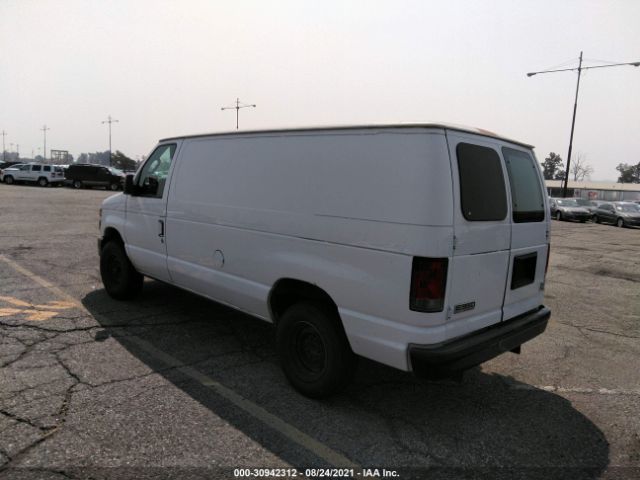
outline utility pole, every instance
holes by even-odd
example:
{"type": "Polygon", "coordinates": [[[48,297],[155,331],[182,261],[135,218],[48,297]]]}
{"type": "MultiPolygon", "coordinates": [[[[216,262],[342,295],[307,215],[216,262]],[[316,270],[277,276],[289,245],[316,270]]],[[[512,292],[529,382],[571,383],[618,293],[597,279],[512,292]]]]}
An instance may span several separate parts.
{"type": "Polygon", "coordinates": [[[18,161],[20,160],[19,151],[19,144],[16,144],[17,155],[17,159],[18,161]]]}
{"type": "Polygon", "coordinates": [[[532,72],[527,73],[528,78],[537,74],[571,71],[576,71],[578,72],[575,96],[572,120],[570,138],[568,150],[567,161],[562,190],[562,196],[567,198],[567,191],[572,150],[572,146],[577,108],[578,97],[581,74],[583,70],[621,66],[627,65],[636,67],[640,66],[640,62],[630,62],[582,67],[583,53],[581,50],[579,60],[579,64],[577,68],[570,68],[532,72]]]}
{"type": "Polygon", "coordinates": [[[45,125],[40,130],[44,132],[44,146],[43,155],[44,155],[43,159],[43,163],[46,163],[46,134],[47,130],[51,130],[45,125]]]}
{"type": "Polygon", "coordinates": [[[247,108],[251,107],[254,108],[257,106],[254,104],[241,104],[239,100],[239,98],[237,98],[235,104],[235,106],[223,107],[221,109],[222,111],[230,109],[235,109],[236,111],[236,130],[238,130],[239,126],[239,110],[243,108],[247,108]]]}
{"type": "Polygon", "coordinates": [[[4,130],[1,133],[2,137],[3,153],[3,163],[6,159],[5,144],[5,138],[7,134],[4,130]]]}
{"type": "Polygon", "coordinates": [[[118,123],[119,121],[120,120],[112,119],[110,115],[109,114],[108,119],[109,120],[103,121],[102,120],[102,124],[108,123],[109,127],[109,165],[112,166],[112,162],[111,137],[111,124],[114,123],[118,123]]]}

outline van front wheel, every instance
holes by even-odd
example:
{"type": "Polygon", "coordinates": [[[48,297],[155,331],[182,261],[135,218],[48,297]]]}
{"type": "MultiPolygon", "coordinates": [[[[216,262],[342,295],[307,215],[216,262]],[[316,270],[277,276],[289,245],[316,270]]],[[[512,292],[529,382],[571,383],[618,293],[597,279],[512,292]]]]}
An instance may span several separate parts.
{"type": "Polygon", "coordinates": [[[103,283],[108,294],[113,298],[119,300],[125,300],[133,298],[141,291],[143,284],[143,276],[135,270],[121,244],[110,240],[102,249],[100,257],[100,272],[103,283]]]}
{"type": "Polygon", "coordinates": [[[356,358],[351,349],[336,313],[323,305],[312,303],[300,303],[292,306],[284,313],[277,326],[277,351],[285,374],[290,383],[302,394],[312,398],[322,398],[341,390],[351,379],[355,370],[356,358]]]}

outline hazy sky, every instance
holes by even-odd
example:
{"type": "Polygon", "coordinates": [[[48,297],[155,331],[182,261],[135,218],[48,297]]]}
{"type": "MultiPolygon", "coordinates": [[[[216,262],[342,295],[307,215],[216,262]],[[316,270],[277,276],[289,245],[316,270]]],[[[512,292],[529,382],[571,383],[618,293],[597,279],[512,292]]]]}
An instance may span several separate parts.
{"type": "MultiPolygon", "coordinates": [[[[108,128],[101,123],[110,114],[120,122],[113,125],[113,147],[134,158],[148,153],[160,137],[235,129],[235,111],[220,111],[220,107],[234,104],[235,98],[258,106],[240,111],[240,128],[421,121],[443,121],[485,128],[535,145],[539,161],[552,150],[566,159],[576,76],[571,72],[526,77],[526,72],[564,65],[576,67],[580,49],[589,61],[627,62],[640,60],[640,0],[558,1],[348,1],[237,1],[161,1],[157,0],[91,1],[0,0],[0,130],[7,131],[6,144],[19,144],[21,154],[29,155],[43,145],[42,124],[48,125],[47,148],[66,149],[73,154],[108,150],[108,128]]],[[[616,164],[640,162],[640,68],[625,66],[587,71],[582,77],[574,146],[595,169],[592,179],[617,179],[616,164]]]]}

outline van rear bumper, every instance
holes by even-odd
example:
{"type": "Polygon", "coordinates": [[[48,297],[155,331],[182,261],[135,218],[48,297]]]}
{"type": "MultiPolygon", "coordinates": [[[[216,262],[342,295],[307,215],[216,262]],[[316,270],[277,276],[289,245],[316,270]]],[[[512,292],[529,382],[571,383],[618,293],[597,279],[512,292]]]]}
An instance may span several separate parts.
{"type": "Polygon", "coordinates": [[[505,352],[513,350],[528,341],[544,332],[550,317],[550,310],[542,305],[537,310],[531,311],[507,321],[486,328],[452,341],[433,346],[415,345],[409,345],[409,358],[412,369],[419,376],[429,378],[441,378],[450,376],[480,364],[505,352]]]}

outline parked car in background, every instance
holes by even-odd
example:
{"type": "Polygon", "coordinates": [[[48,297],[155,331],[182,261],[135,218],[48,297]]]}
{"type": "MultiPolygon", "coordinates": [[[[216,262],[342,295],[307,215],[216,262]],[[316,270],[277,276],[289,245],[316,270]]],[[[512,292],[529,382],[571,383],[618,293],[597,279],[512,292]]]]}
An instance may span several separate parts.
{"type": "Polygon", "coordinates": [[[598,205],[597,201],[580,198],[573,198],[579,206],[587,209],[593,217],[593,213],[594,213],[598,205]]]}
{"type": "Polygon", "coordinates": [[[591,219],[592,215],[588,209],[579,205],[575,198],[550,198],[549,203],[551,216],[557,220],[571,220],[585,222],[590,219],[591,219]]]}
{"type": "Polygon", "coordinates": [[[2,171],[1,181],[7,184],[12,184],[17,182],[22,183],[37,183],[40,187],[53,186],[58,186],[63,184],[64,180],[62,169],[53,165],[34,163],[17,164],[3,170],[2,171]]]}
{"type": "Polygon", "coordinates": [[[19,172],[19,168],[24,164],[16,163],[18,164],[14,164],[7,166],[3,167],[0,171],[0,182],[7,183],[9,184],[14,183],[17,172],[19,172]],[[9,181],[5,180],[5,175],[8,180],[9,181]]]}
{"type": "Polygon", "coordinates": [[[0,162],[0,170],[2,170],[18,164],[22,164],[22,162],[16,161],[7,161],[3,162],[0,162]]]}
{"type": "Polygon", "coordinates": [[[77,164],[68,166],[65,172],[66,183],[76,189],[94,187],[104,187],[114,191],[123,188],[125,175],[118,169],[101,165],[87,164],[77,164]]]}
{"type": "Polygon", "coordinates": [[[632,226],[640,226],[640,205],[630,202],[613,202],[609,203],[602,203],[594,213],[596,223],[610,223],[619,227],[632,226]]]}

